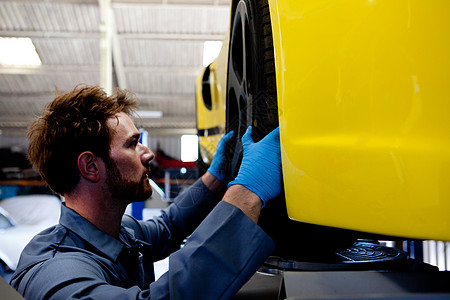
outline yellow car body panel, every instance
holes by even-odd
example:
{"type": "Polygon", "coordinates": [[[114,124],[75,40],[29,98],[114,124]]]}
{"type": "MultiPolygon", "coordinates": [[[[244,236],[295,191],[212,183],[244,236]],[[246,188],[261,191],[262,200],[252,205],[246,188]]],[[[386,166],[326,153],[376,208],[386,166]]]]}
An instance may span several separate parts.
{"type": "Polygon", "coordinates": [[[450,186],[448,177],[450,166],[450,1],[442,0],[425,1],[401,0],[355,0],[329,1],[269,0],[274,44],[283,170],[288,215],[297,221],[386,235],[423,239],[450,240],[450,186]]]}
{"type": "Polygon", "coordinates": [[[206,107],[203,102],[202,83],[203,75],[204,71],[197,77],[196,92],[196,99],[197,104],[196,108],[197,118],[197,128],[203,130],[219,127],[225,127],[225,108],[223,102],[224,96],[222,96],[221,86],[217,82],[217,78],[215,70],[216,61],[209,66],[210,71],[209,80],[210,84],[211,104],[210,108],[206,107]]]}

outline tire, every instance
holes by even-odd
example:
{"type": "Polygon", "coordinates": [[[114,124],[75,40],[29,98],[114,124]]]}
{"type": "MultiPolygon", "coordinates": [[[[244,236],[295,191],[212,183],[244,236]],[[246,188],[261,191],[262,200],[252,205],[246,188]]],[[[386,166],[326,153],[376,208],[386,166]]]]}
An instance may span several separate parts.
{"type": "Polygon", "coordinates": [[[248,126],[252,125],[253,129],[252,134],[254,141],[258,141],[268,133],[278,126],[278,120],[276,90],[276,81],[274,63],[274,56],[269,8],[266,0],[240,0],[235,7],[233,15],[233,22],[231,27],[228,64],[227,89],[227,114],[226,118],[227,132],[235,130],[232,150],[228,152],[231,157],[230,174],[233,178],[237,174],[242,156],[242,148],[241,139],[248,126]]]}
{"type": "MultiPolygon", "coordinates": [[[[278,115],[274,51],[269,8],[267,0],[241,0],[234,6],[230,36],[227,81],[227,102],[226,131],[235,131],[231,146],[228,150],[229,172],[230,178],[234,178],[237,174],[242,158],[242,148],[241,139],[249,125],[253,125],[252,138],[256,142],[278,126],[278,115]]],[[[356,239],[353,233],[339,229],[302,223],[289,219],[286,208],[284,194],[268,202],[261,214],[259,224],[276,243],[276,249],[274,254],[283,258],[304,261],[332,262],[334,258],[334,253],[352,245],[356,239]]]]}

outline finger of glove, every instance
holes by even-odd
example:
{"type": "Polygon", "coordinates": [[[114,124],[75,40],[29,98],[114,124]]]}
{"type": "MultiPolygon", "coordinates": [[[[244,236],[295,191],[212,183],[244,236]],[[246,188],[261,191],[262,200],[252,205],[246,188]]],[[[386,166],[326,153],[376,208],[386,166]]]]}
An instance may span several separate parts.
{"type": "Polygon", "coordinates": [[[230,141],[234,134],[234,131],[232,130],[226,134],[220,139],[218,143],[216,152],[215,156],[222,158],[223,154],[224,155],[226,147],[226,144],[230,141]]]}
{"type": "Polygon", "coordinates": [[[265,147],[269,147],[274,149],[272,151],[276,150],[276,152],[280,153],[280,138],[279,127],[277,127],[267,135],[260,141],[260,143],[265,145],[265,147]]]}
{"type": "Polygon", "coordinates": [[[217,178],[223,182],[226,182],[226,168],[224,163],[225,161],[225,153],[226,145],[233,136],[234,135],[234,131],[233,130],[223,136],[219,141],[217,147],[213,160],[210,167],[210,168],[207,170],[217,178]]]}
{"type": "Polygon", "coordinates": [[[224,135],[219,141],[217,145],[217,148],[216,153],[224,150],[226,144],[231,137],[228,135],[234,131],[230,131],[230,132],[224,135]]]}
{"type": "Polygon", "coordinates": [[[249,126],[246,131],[246,132],[242,138],[242,142],[244,149],[255,142],[253,141],[252,136],[252,126],[249,126]]]}
{"type": "Polygon", "coordinates": [[[262,161],[272,161],[276,162],[282,159],[280,157],[281,154],[279,136],[279,131],[278,127],[277,127],[260,141],[251,145],[247,145],[244,149],[244,155],[243,159],[244,161],[248,160],[257,162],[261,160],[262,161]]]}
{"type": "Polygon", "coordinates": [[[238,175],[233,182],[233,184],[242,184],[257,194],[261,199],[264,202],[276,196],[280,193],[281,183],[281,161],[279,135],[279,128],[276,128],[259,142],[243,148],[249,151],[244,151],[244,155],[238,175]]]}
{"type": "Polygon", "coordinates": [[[267,135],[263,139],[263,140],[267,138],[267,139],[272,140],[273,140],[279,143],[280,137],[279,127],[278,127],[273,130],[267,135]]]}
{"type": "Polygon", "coordinates": [[[230,141],[234,134],[234,132],[233,130],[229,132],[223,136],[220,140],[218,144],[218,148],[226,147],[224,146],[230,141]]]}
{"type": "Polygon", "coordinates": [[[224,135],[221,140],[223,140],[224,143],[227,143],[232,138],[234,134],[234,130],[231,130],[231,131],[224,135]]]}
{"type": "MultiPolygon", "coordinates": [[[[271,136],[273,141],[269,145],[266,141],[266,143],[259,143],[255,144],[251,155],[244,158],[242,163],[245,165],[240,168],[250,176],[249,179],[255,180],[260,178],[260,183],[268,183],[272,181],[277,181],[276,178],[281,178],[281,162],[280,145],[276,138],[276,134],[271,136]]],[[[275,192],[280,189],[275,185],[271,187],[271,183],[267,186],[261,184],[261,189],[264,190],[263,194],[276,196],[279,192],[275,192]],[[271,191],[273,187],[273,192],[271,191]]],[[[264,202],[274,197],[264,197],[264,202]]],[[[260,189],[258,186],[257,189],[260,189]]]]}

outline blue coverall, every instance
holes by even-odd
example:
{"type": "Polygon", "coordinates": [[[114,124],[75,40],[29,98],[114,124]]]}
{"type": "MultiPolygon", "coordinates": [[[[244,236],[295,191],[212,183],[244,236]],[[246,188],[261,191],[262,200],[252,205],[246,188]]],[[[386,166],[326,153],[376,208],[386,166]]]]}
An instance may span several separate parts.
{"type": "Polygon", "coordinates": [[[44,231],[35,237],[24,250],[21,256],[18,267],[12,278],[11,283],[26,299],[143,299],[230,299],[245,283],[261,265],[274,249],[274,243],[260,228],[236,207],[218,199],[208,189],[200,179],[195,184],[179,196],[172,205],[163,211],[161,216],[147,221],[138,221],[128,215],[123,217],[119,241],[106,234],[71,209],[63,206],[59,224],[44,231]],[[169,256],[169,271],[154,282],[153,262],[169,256]],[[180,250],[180,245],[184,238],[192,233],[185,244],[180,250]]]}

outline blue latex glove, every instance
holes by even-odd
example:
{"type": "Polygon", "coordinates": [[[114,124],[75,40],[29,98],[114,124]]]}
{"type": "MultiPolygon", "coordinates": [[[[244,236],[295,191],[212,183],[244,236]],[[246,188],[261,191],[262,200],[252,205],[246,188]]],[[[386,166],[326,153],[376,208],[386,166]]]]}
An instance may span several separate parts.
{"type": "Polygon", "coordinates": [[[233,130],[223,136],[219,141],[217,145],[216,152],[209,168],[208,167],[208,172],[212,174],[218,179],[224,183],[228,182],[227,178],[226,169],[226,162],[225,155],[226,145],[230,140],[234,134],[233,130]]]}
{"type": "Polygon", "coordinates": [[[244,186],[259,196],[262,201],[262,207],[269,200],[279,195],[281,191],[282,174],[279,130],[279,126],[256,144],[251,138],[252,128],[250,125],[242,139],[243,147],[243,159],[237,176],[228,186],[239,184],[244,186]]]}

